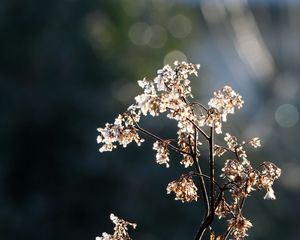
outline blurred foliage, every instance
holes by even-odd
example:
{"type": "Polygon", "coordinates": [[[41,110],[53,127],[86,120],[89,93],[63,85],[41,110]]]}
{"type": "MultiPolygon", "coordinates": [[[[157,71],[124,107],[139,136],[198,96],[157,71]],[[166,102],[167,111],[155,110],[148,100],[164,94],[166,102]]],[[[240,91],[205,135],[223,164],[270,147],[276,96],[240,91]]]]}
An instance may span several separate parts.
{"type": "MultiPolygon", "coordinates": [[[[130,103],[139,90],[135,81],[145,76],[154,77],[157,69],[176,58],[183,59],[201,64],[200,77],[193,82],[195,97],[206,101],[214,90],[225,84],[231,85],[245,97],[246,107],[231,118],[233,124],[226,126],[232,133],[245,138],[258,135],[263,141],[264,148],[258,153],[253,153],[253,162],[271,159],[283,169],[282,181],[275,188],[279,200],[272,202],[254,198],[247,204],[248,216],[254,224],[249,239],[296,239],[299,234],[297,223],[299,212],[296,206],[299,199],[300,150],[297,145],[299,141],[299,58],[300,20],[297,11],[300,5],[291,2],[268,1],[264,4],[254,1],[248,4],[226,5],[221,1],[200,1],[165,1],[161,0],[143,1],[118,0],[108,1],[86,0],[16,1],[2,0],[0,4],[0,130],[1,134],[0,141],[0,239],[92,239],[100,233],[112,229],[108,216],[111,212],[132,222],[138,223],[138,229],[131,235],[136,239],[144,240],[175,239],[192,239],[199,223],[202,209],[198,204],[182,204],[166,194],[165,186],[182,172],[175,160],[169,170],[156,165],[150,141],[140,148],[132,146],[125,150],[119,149],[109,154],[100,154],[95,140],[97,135],[96,128],[110,121],[130,103]]],[[[169,122],[159,121],[145,121],[145,126],[158,134],[167,135],[173,129],[169,122]]]]}

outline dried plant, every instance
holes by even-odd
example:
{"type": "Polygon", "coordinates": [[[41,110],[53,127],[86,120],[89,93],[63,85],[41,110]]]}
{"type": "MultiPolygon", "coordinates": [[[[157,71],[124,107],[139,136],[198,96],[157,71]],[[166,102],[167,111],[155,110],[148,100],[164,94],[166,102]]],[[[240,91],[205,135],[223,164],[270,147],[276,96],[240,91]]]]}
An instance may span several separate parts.
{"type": "Polygon", "coordinates": [[[128,227],[126,226],[130,226],[135,229],[137,225],[135,223],[131,223],[119,218],[113,214],[110,215],[110,220],[115,224],[114,231],[114,232],[112,235],[105,232],[104,233],[103,232],[101,237],[96,237],[96,240],[131,240],[131,239],[128,233],[128,227]]]}
{"type": "MultiPolygon", "coordinates": [[[[272,187],[274,180],[280,177],[281,171],[276,165],[270,162],[264,162],[254,168],[249,160],[245,149],[247,145],[256,148],[261,146],[260,140],[256,137],[248,141],[239,142],[236,136],[226,133],[224,138],[226,146],[216,145],[215,140],[215,134],[222,134],[222,124],[227,121],[227,115],[242,107],[244,103],[242,97],[227,85],[215,92],[213,98],[208,102],[208,106],[192,101],[192,97],[189,75],[196,75],[200,65],[176,61],[173,68],[167,65],[158,71],[156,77],[152,80],[144,79],[138,81],[139,86],[143,89],[143,93],[135,97],[135,103],[128,107],[127,111],[117,117],[112,125],[107,123],[104,128],[98,128],[99,134],[96,141],[102,144],[99,152],[112,151],[118,144],[124,147],[134,141],[139,147],[144,140],[139,134],[144,134],[154,140],[153,148],[156,152],[156,162],[169,167],[170,161],[169,150],[176,151],[181,157],[181,163],[184,167],[194,169],[181,175],[178,179],[171,182],[167,185],[167,193],[175,193],[175,199],[184,202],[191,202],[200,199],[205,208],[201,224],[195,236],[195,240],[203,239],[206,230],[210,230],[210,239],[226,240],[230,235],[234,240],[240,240],[246,238],[248,229],[252,227],[252,223],[244,217],[242,210],[246,199],[252,192],[262,189],[266,190],[265,199],[275,199],[274,191],[272,187]],[[151,115],[155,117],[162,113],[166,113],[167,118],[177,121],[177,140],[163,139],[141,127],[139,123],[141,116],[151,115]],[[227,231],[222,234],[215,234],[211,224],[217,218],[227,218],[227,231]],[[201,141],[207,141],[209,148],[209,156],[208,160],[200,156],[201,141]],[[215,174],[216,167],[215,162],[216,157],[224,159],[224,166],[219,174],[215,174]],[[202,169],[204,164],[208,164],[208,173],[203,173],[202,169]],[[196,186],[194,179],[198,180],[196,186]]],[[[123,220],[119,220],[112,215],[111,219],[116,225],[114,235],[105,234],[97,239],[110,240],[130,239],[126,229],[128,224],[135,226],[123,220]]]]}

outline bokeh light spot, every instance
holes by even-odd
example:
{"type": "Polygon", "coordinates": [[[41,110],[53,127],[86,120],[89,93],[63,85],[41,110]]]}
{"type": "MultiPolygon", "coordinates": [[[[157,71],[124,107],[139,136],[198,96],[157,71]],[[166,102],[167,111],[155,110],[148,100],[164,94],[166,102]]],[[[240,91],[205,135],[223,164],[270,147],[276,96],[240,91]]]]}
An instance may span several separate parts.
{"type": "Polygon", "coordinates": [[[167,11],[171,9],[174,4],[174,1],[176,0],[152,0],[152,2],[153,6],[157,9],[155,10],[162,11],[167,11]]]}
{"type": "Polygon", "coordinates": [[[173,64],[175,60],[182,61],[187,61],[187,58],[185,54],[180,51],[176,50],[170,52],[165,56],[164,61],[164,65],[171,64],[173,64]]]}
{"type": "Polygon", "coordinates": [[[148,45],[153,48],[159,48],[163,47],[167,40],[167,33],[165,29],[162,26],[158,25],[154,25],[151,27],[152,33],[152,38],[150,40],[148,45]]]}
{"type": "Polygon", "coordinates": [[[286,163],[281,167],[283,167],[282,172],[285,173],[289,173],[287,174],[283,174],[282,177],[281,183],[287,188],[290,190],[296,191],[299,189],[300,181],[299,174],[300,176],[300,166],[297,164],[292,162],[290,163],[286,163]]]}
{"type": "Polygon", "coordinates": [[[129,37],[132,42],[137,45],[141,45],[139,46],[145,45],[149,43],[152,37],[152,30],[150,26],[146,23],[142,22],[137,22],[130,27],[129,32],[129,37]]]}
{"type": "Polygon", "coordinates": [[[176,38],[183,38],[187,37],[188,33],[189,35],[192,29],[192,25],[190,19],[183,15],[179,14],[174,16],[169,20],[168,24],[168,28],[171,34],[176,38]]]}
{"type": "Polygon", "coordinates": [[[280,106],[279,106],[276,111],[275,114],[275,119],[278,124],[282,127],[287,128],[294,127],[292,126],[296,125],[299,120],[299,112],[297,108],[293,105],[289,104],[284,104],[280,106]]]}
{"type": "Polygon", "coordinates": [[[96,13],[92,13],[87,17],[86,22],[87,36],[90,43],[95,50],[101,50],[109,48],[113,45],[114,40],[113,38],[113,34],[115,29],[114,26],[110,20],[103,14],[99,12],[94,12],[96,13]]]}
{"type": "Polygon", "coordinates": [[[146,1],[144,0],[135,1],[129,0],[122,0],[122,5],[125,12],[128,16],[132,17],[136,17],[142,15],[146,7],[146,1]]]}

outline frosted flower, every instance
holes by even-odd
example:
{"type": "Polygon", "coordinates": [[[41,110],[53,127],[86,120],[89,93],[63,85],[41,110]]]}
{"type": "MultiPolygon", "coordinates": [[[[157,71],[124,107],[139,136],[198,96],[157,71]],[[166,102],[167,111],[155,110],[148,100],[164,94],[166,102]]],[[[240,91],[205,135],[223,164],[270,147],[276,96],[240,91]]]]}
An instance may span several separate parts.
{"type": "Polygon", "coordinates": [[[106,232],[102,233],[102,235],[101,237],[97,236],[96,239],[97,240],[131,240],[131,238],[128,233],[128,226],[130,226],[135,229],[137,225],[135,223],[131,223],[119,218],[113,214],[110,215],[110,220],[115,224],[114,231],[115,232],[111,235],[112,234],[107,234],[106,232]]]}
{"type": "Polygon", "coordinates": [[[171,142],[167,141],[155,141],[153,145],[153,149],[157,151],[156,156],[156,162],[160,164],[165,164],[168,169],[169,165],[169,155],[168,144],[171,142]]]}
{"type": "Polygon", "coordinates": [[[176,180],[169,183],[167,187],[167,192],[169,195],[172,191],[173,192],[176,194],[175,200],[181,200],[182,202],[186,202],[197,201],[198,196],[197,193],[197,188],[193,181],[191,177],[186,175],[182,175],[179,180],[176,180]]]}

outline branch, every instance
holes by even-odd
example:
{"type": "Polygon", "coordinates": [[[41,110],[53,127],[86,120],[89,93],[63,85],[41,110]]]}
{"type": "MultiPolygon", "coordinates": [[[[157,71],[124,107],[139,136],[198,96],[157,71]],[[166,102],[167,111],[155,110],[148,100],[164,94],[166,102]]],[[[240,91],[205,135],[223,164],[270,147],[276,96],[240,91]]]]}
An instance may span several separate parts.
{"type": "Polygon", "coordinates": [[[214,164],[215,166],[214,159],[214,127],[211,127],[210,129],[209,146],[209,166],[211,182],[210,183],[210,191],[211,189],[210,196],[210,201],[211,211],[213,215],[214,213],[214,205],[215,191],[214,184],[215,180],[214,171],[214,164]]]}
{"type": "Polygon", "coordinates": [[[199,106],[205,110],[205,111],[209,111],[208,110],[205,106],[198,102],[192,102],[189,104],[193,106],[194,105],[195,105],[199,106]]]}
{"type": "MultiPolygon", "coordinates": [[[[164,140],[157,136],[153,134],[142,128],[136,123],[136,126],[133,127],[140,131],[156,140],[163,142],[164,142],[164,140]]],[[[183,151],[173,145],[169,143],[167,146],[171,148],[173,150],[182,154],[192,155],[190,153],[183,151]]]]}
{"type": "MultiPolygon", "coordinates": [[[[194,176],[198,176],[203,177],[209,180],[211,180],[210,176],[204,174],[200,174],[195,172],[191,172],[190,175],[194,176]]],[[[214,184],[218,187],[221,192],[223,189],[218,183],[217,181],[213,180],[214,184]]]]}
{"type": "Polygon", "coordinates": [[[231,232],[231,228],[229,228],[226,232],[223,238],[225,240],[227,239],[231,232]]]}
{"type": "Polygon", "coordinates": [[[198,126],[191,120],[188,118],[187,119],[188,121],[192,123],[192,124],[205,138],[205,139],[209,141],[209,136],[198,126]]]}
{"type": "Polygon", "coordinates": [[[214,184],[215,180],[214,175],[214,127],[210,127],[210,135],[208,139],[209,143],[209,158],[210,184],[210,210],[208,215],[204,221],[200,226],[196,235],[195,240],[201,240],[206,229],[210,226],[214,219],[215,213],[215,193],[214,184]]]}
{"type": "MultiPolygon", "coordinates": [[[[196,170],[197,174],[199,174],[200,180],[200,186],[203,197],[205,204],[205,212],[203,222],[208,215],[209,211],[209,203],[207,191],[206,186],[204,180],[204,175],[202,174],[202,170],[197,158],[197,132],[195,128],[194,130],[194,151],[192,148],[190,143],[189,144],[192,155],[193,160],[196,170]]],[[[189,140],[190,141],[190,137],[189,140]]]]}

